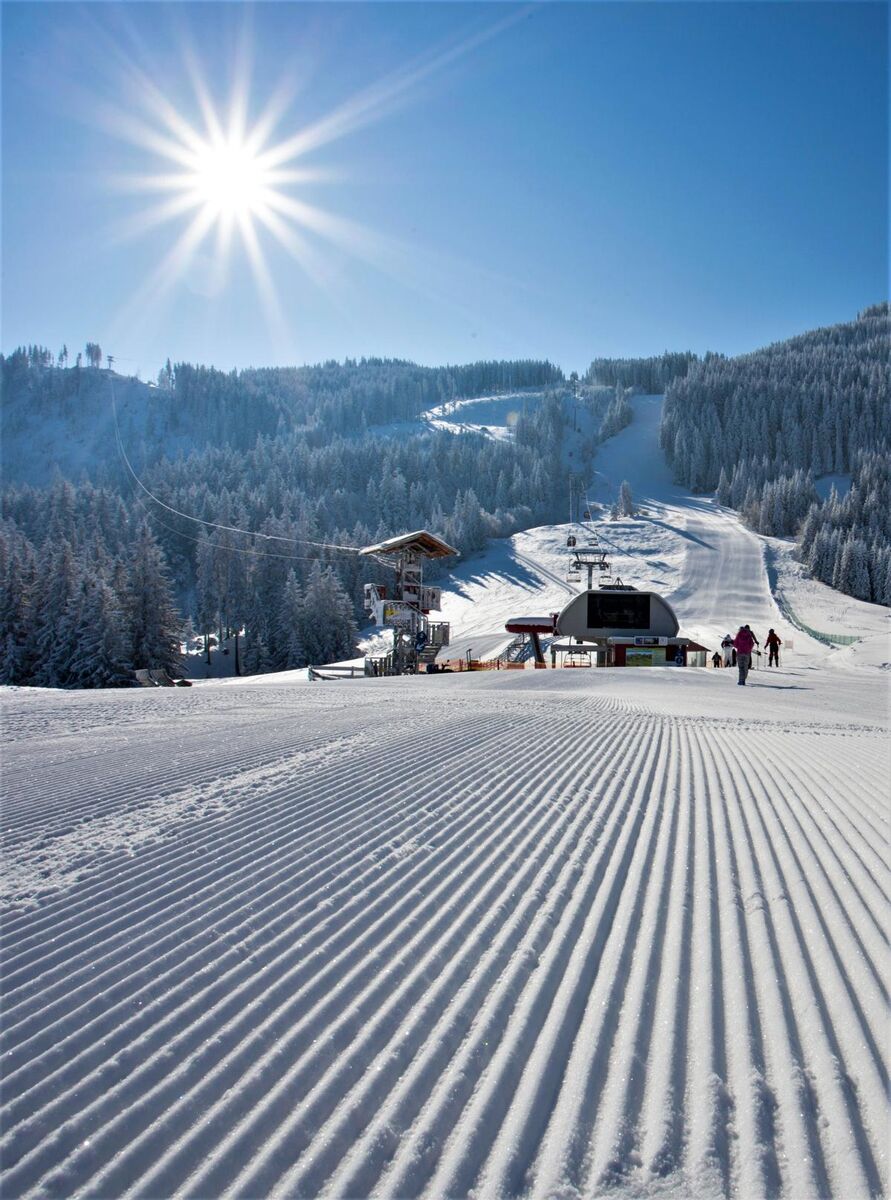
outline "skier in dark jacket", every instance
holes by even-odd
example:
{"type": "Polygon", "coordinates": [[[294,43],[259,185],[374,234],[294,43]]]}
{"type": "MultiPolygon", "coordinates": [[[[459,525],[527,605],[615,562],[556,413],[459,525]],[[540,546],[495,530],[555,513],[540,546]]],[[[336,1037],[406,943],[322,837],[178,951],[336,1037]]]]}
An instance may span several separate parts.
{"type": "Polygon", "coordinates": [[[782,643],[782,641],[772,628],[769,631],[765,644],[769,651],[769,666],[779,666],[778,656],[779,648],[782,643]]]}

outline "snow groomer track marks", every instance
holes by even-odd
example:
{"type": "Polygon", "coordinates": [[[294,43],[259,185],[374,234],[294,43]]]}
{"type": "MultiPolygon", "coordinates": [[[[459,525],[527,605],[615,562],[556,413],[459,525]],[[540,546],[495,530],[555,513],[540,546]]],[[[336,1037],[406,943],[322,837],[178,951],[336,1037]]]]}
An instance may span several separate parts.
{"type": "MultiPolygon", "coordinates": [[[[782,695],[758,702],[717,673],[684,672],[681,688],[668,669],[647,674],[630,703],[612,673],[537,673],[257,689],[206,688],[181,700],[183,720],[170,723],[170,697],[134,693],[56,694],[43,702],[40,736],[14,720],[4,772],[4,835],[12,855],[4,921],[3,1190],[4,1196],[543,1196],[613,1194],[878,1197],[888,1189],[886,1085],[887,741],[864,699],[848,727],[814,697],[787,729],[775,714],[782,695]],[[56,726],[67,731],[71,755],[39,756],[56,726]],[[718,690],[733,708],[710,718],[718,690]]],[[[7,697],[9,715],[25,716],[32,694],[7,697]]]]}

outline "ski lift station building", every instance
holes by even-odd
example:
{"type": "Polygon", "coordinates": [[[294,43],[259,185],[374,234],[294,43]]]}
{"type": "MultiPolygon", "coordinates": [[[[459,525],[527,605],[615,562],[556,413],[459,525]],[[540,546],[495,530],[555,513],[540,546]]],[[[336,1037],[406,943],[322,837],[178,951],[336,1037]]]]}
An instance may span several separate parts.
{"type": "Polygon", "coordinates": [[[552,665],[557,665],[558,655],[562,665],[633,666],[674,665],[705,666],[706,648],[679,633],[679,623],[671,606],[658,593],[637,590],[633,586],[615,583],[583,591],[573,597],[560,612],[546,616],[515,617],[506,622],[507,632],[529,635],[536,662],[546,666],[541,643],[543,637],[553,638],[549,647],[552,665]]]}

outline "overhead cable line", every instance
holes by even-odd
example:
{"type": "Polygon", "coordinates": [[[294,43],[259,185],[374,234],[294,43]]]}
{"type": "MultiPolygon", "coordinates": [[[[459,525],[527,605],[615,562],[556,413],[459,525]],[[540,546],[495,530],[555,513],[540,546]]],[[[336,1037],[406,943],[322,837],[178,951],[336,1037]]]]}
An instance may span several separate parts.
{"type": "Polygon", "coordinates": [[[117,445],[122,458],[128,470],[138,486],[153,502],[172,514],[205,527],[262,539],[269,541],[279,541],[294,545],[310,546],[320,549],[350,553],[358,553],[361,548],[303,538],[296,538],[247,530],[200,518],[173,508],[151,492],[137,475],[125,451],[120,434],[113,377],[109,377],[117,445]]]}
{"type": "Polygon", "coordinates": [[[199,545],[203,545],[221,550],[250,555],[254,557],[268,557],[280,560],[321,563],[323,560],[316,556],[299,556],[259,550],[248,547],[219,543],[185,533],[168,524],[149,508],[138,495],[134,495],[135,500],[145,512],[150,519],[165,529],[179,537],[199,545]]]}

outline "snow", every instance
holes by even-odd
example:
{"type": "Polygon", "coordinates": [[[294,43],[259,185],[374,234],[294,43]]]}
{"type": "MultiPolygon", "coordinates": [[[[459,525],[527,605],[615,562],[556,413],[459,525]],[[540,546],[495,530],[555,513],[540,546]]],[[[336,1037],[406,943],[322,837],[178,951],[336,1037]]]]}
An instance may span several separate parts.
{"type": "MultiPolygon", "coordinates": [[[[627,477],[645,509],[640,519],[601,524],[623,578],[658,589],[676,606],[684,633],[709,638],[746,619],[763,635],[769,623],[794,642],[777,670],[759,669],[738,689],[733,671],[688,669],[521,671],[308,682],[306,673],[198,682],[193,688],[82,692],[4,688],[3,851],[2,1191],[4,1196],[454,1197],[857,1198],[889,1193],[887,1074],[889,681],[870,645],[887,641],[885,610],[812,591],[790,565],[787,546],[749,534],[727,510],[675,488],[652,451],[658,403],[642,398],[633,424],[600,451],[602,500],[627,477]],[[797,613],[868,638],[838,650],[792,627],[775,601],[777,587],[797,613]]],[[[445,604],[459,639],[498,639],[508,616],[549,612],[567,602],[565,526],[524,532],[459,566],[445,604]]]]}
{"type": "Polygon", "coordinates": [[[539,404],[543,395],[540,391],[519,391],[510,393],[459,400],[443,404],[425,413],[423,418],[430,427],[452,432],[483,432],[495,437],[508,437],[521,414],[528,408],[539,404]]]}
{"type": "Polygon", "coordinates": [[[370,426],[369,432],[378,436],[397,438],[412,437],[426,430],[439,430],[452,433],[482,433],[495,438],[509,438],[521,412],[534,410],[543,400],[545,392],[534,388],[477,397],[453,400],[425,411],[415,421],[399,421],[370,426]]]}
{"type": "Polygon", "coordinates": [[[742,690],[729,671],[510,672],[290,686],[276,679],[156,691],[7,693],[4,831],[10,874],[4,925],[4,1195],[594,1195],[869,1196],[886,1186],[883,1064],[886,872],[884,798],[889,762],[882,673],[786,667],[742,690]]]}
{"type": "MultiPolygon", "coordinates": [[[[370,426],[368,432],[378,436],[400,439],[411,437],[427,430],[438,430],[454,434],[473,433],[503,440],[511,438],[520,415],[535,412],[548,393],[538,388],[529,388],[483,396],[452,400],[423,412],[416,421],[400,421],[370,426]]],[[[598,406],[589,407],[583,403],[574,404],[568,393],[564,393],[564,402],[574,421],[576,435],[591,438],[596,435],[603,414],[598,406]]],[[[603,410],[607,402],[601,397],[603,410]]],[[[607,389],[599,389],[611,396],[607,389]]]]}

